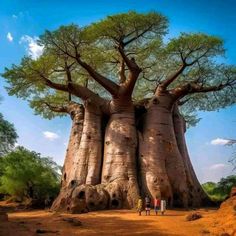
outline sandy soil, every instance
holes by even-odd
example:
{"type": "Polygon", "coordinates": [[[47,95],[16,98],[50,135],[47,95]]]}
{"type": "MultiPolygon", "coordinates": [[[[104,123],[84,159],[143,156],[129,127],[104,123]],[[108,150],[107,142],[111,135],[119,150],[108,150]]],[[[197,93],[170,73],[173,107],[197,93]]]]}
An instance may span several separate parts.
{"type": "Polygon", "coordinates": [[[204,209],[197,210],[204,216],[200,219],[195,221],[186,221],[186,217],[191,211],[172,210],[168,210],[164,216],[153,216],[154,212],[152,211],[150,216],[138,216],[137,213],[131,210],[122,210],[93,212],[85,214],[75,215],[77,214],[59,214],[41,210],[10,212],[8,208],[8,222],[0,222],[0,236],[21,236],[42,235],[35,233],[37,229],[53,231],[44,235],[56,235],[65,236],[84,235],[88,236],[93,235],[109,235],[113,236],[118,235],[143,235],[156,236],[160,235],[185,236],[211,235],[209,229],[210,228],[217,228],[213,219],[216,218],[216,210],[204,209]],[[64,221],[65,218],[72,218],[77,219],[82,222],[82,226],[74,226],[69,222],[64,221]]]}

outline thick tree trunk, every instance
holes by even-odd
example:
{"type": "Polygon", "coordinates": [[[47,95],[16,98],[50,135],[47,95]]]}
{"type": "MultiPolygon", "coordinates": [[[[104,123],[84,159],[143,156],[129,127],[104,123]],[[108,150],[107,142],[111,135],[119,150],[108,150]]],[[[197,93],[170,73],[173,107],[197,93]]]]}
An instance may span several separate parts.
{"type": "Polygon", "coordinates": [[[75,156],[74,166],[75,170],[75,174],[73,180],[76,185],[86,184],[90,184],[95,185],[100,183],[100,178],[102,158],[102,134],[101,127],[102,117],[101,112],[99,108],[87,102],[85,105],[85,112],[83,128],[79,149],[75,156]]]}
{"type": "Polygon", "coordinates": [[[185,170],[187,178],[189,205],[190,206],[198,207],[205,203],[209,202],[209,200],[206,194],[203,190],[199,182],[195,173],[189,156],[187,147],[185,139],[186,125],[186,123],[183,117],[179,112],[177,105],[176,104],[173,110],[173,119],[176,138],[179,150],[182,156],[184,162],[185,170]]]}
{"type": "Polygon", "coordinates": [[[110,194],[110,202],[109,204],[110,208],[134,207],[138,199],[139,193],[137,178],[137,162],[136,158],[137,142],[137,133],[135,125],[135,118],[134,109],[131,99],[123,97],[123,98],[113,99],[110,104],[111,116],[106,128],[105,134],[104,153],[104,157],[102,173],[102,184],[106,185],[105,189],[110,194]]]}
{"type": "Polygon", "coordinates": [[[70,136],[67,148],[66,155],[63,168],[62,175],[62,187],[67,186],[68,186],[69,182],[68,179],[71,179],[72,170],[73,168],[74,158],[75,154],[79,148],[82,133],[84,116],[84,110],[83,105],[79,107],[75,105],[74,107],[71,107],[70,112],[69,110],[72,121],[72,126],[70,134],[70,136]]]}
{"type": "Polygon", "coordinates": [[[154,197],[157,195],[161,195],[161,197],[167,199],[170,205],[188,207],[188,202],[186,176],[183,161],[177,145],[173,124],[172,111],[173,98],[168,93],[158,93],[151,101],[147,111],[143,130],[140,141],[140,152],[139,157],[142,176],[142,183],[143,191],[150,193],[154,197]]]}
{"type": "Polygon", "coordinates": [[[67,108],[68,112],[69,113],[72,120],[72,126],[65,159],[62,174],[61,187],[60,192],[58,196],[53,203],[52,208],[54,210],[67,210],[68,200],[70,198],[72,189],[68,188],[69,185],[72,178],[74,174],[73,170],[74,166],[74,159],[75,155],[79,148],[81,138],[82,134],[84,115],[84,109],[82,105],[74,104],[73,105],[69,105],[67,108]]]}
{"type": "MultiPolygon", "coordinates": [[[[55,210],[65,210],[73,212],[85,212],[90,209],[87,205],[89,201],[92,202],[100,202],[94,199],[98,199],[97,194],[94,194],[90,197],[91,190],[93,194],[96,188],[91,186],[100,183],[101,175],[102,153],[102,141],[103,143],[101,126],[102,116],[101,112],[99,108],[91,104],[87,101],[85,104],[85,110],[83,124],[83,129],[80,128],[81,133],[80,136],[80,141],[73,153],[71,151],[69,160],[66,156],[65,164],[66,168],[64,168],[63,177],[66,172],[67,177],[67,185],[61,189],[61,191],[58,197],[54,202],[52,209],[55,210]],[[82,192],[76,199],[75,195],[78,191],[82,192]],[[85,191],[80,189],[87,189],[85,191]],[[68,172],[64,171],[68,170],[68,172]]],[[[106,206],[108,202],[103,202],[97,208],[106,206]]],[[[75,137],[73,135],[68,145],[74,144],[73,138],[75,137]]],[[[104,194],[101,190],[101,186],[96,190],[104,195],[104,194]]],[[[96,208],[96,204],[92,203],[94,204],[90,204],[91,208],[96,208]]],[[[69,145],[68,151],[72,149],[69,145]]]]}

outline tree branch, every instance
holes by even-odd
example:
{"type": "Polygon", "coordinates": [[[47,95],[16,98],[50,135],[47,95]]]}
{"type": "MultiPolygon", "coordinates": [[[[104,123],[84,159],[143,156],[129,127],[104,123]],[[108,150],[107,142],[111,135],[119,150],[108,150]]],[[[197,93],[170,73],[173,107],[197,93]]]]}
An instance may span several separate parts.
{"type": "Polygon", "coordinates": [[[51,111],[55,112],[64,113],[68,113],[68,111],[67,106],[61,105],[63,106],[56,105],[52,105],[47,102],[43,102],[51,111]]]}
{"type": "Polygon", "coordinates": [[[129,70],[129,74],[127,79],[126,80],[124,84],[123,82],[122,89],[122,94],[131,95],[133,91],[134,87],[138,77],[142,70],[141,69],[136,63],[134,58],[129,59],[127,55],[125,54],[123,46],[121,42],[119,46],[118,45],[118,50],[123,60],[127,66],[129,70]]]}
{"type": "Polygon", "coordinates": [[[175,72],[169,76],[168,76],[166,80],[165,80],[161,83],[159,84],[158,89],[163,91],[166,90],[169,85],[177,79],[180,74],[182,74],[182,73],[185,69],[187,66],[187,64],[185,63],[183,63],[176,72],[175,72]]]}
{"type": "Polygon", "coordinates": [[[230,86],[230,87],[236,84],[236,80],[234,81],[228,81],[225,83],[220,83],[219,85],[203,87],[203,86],[193,82],[191,83],[186,84],[181,87],[176,88],[171,91],[171,94],[174,95],[174,96],[176,100],[181,98],[189,94],[198,93],[203,93],[210,92],[219,91],[226,87],[230,86]]]}
{"type": "Polygon", "coordinates": [[[107,107],[108,102],[107,100],[102,98],[89,89],[85,87],[79,85],[72,82],[71,81],[70,86],[65,85],[61,84],[55,83],[50,80],[40,72],[36,70],[34,70],[35,72],[39,74],[39,75],[43,80],[48,87],[49,85],[49,87],[60,91],[69,92],[74,95],[80,98],[85,101],[85,100],[89,100],[88,99],[94,102],[94,104],[98,104],[102,109],[105,113],[109,114],[109,111],[107,107]]]}
{"type": "Polygon", "coordinates": [[[119,90],[119,86],[117,84],[103,76],[96,71],[89,65],[83,61],[81,60],[79,55],[77,55],[76,58],[76,60],[80,66],[82,66],[88,73],[91,77],[101,85],[109,92],[113,95],[115,96],[117,95],[119,90]]]}
{"type": "MultiPolygon", "coordinates": [[[[150,29],[154,26],[152,25],[150,25],[147,29],[142,32],[138,34],[137,35],[126,42],[123,43],[124,46],[128,46],[127,45],[141,37],[150,30],[152,30],[150,29]]],[[[132,34],[131,32],[128,36],[132,34]]],[[[135,31],[134,32],[135,34],[135,31]]]]}
{"type": "Polygon", "coordinates": [[[125,64],[123,58],[120,62],[119,72],[117,73],[119,73],[119,77],[120,79],[119,80],[120,84],[124,83],[126,81],[125,70],[125,64]]]}

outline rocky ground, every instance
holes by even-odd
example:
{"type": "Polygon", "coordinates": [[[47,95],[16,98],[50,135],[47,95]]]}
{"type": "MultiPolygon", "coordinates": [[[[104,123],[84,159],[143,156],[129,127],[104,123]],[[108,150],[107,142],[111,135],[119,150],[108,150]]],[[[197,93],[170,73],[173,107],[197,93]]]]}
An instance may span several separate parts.
{"type": "Polygon", "coordinates": [[[139,216],[135,211],[129,210],[120,210],[92,212],[85,214],[60,214],[42,210],[27,210],[17,209],[11,204],[0,202],[1,213],[0,216],[0,236],[20,236],[43,235],[56,235],[65,236],[84,235],[88,236],[93,235],[109,235],[113,236],[118,235],[147,235],[152,236],[161,235],[180,236],[189,235],[194,236],[203,235],[236,236],[236,197],[233,197],[222,204],[219,210],[213,209],[200,209],[196,211],[172,210],[168,210],[164,216],[155,216],[153,210],[150,216],[139,216]],[[198,220],[188,221],[192,217],[186,217],[196,212],[201,216],[198,220]]]}

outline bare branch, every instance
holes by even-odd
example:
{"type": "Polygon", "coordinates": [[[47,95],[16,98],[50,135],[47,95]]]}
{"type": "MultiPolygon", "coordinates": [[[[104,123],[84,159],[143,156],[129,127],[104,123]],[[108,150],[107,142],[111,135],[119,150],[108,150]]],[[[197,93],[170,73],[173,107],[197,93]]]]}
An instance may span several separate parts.
{"type": "Polygon", "coordinates": [[[210,92],[219,91],[225,88],[226,87],[230,87],[236,84],[236,80],[232,81],[228,81],[224,83],[221,83],[217,85],[213,86],[207,86],[205,87],[196,83],[192,82],[193,83],[188,83],[180,87],[174,89],[170,92],[173,96],[174,94],[175,99],[179,99],[183,97],[188,94],[199,93],[203,93],[210,92]]]}
{"type": "Polygon", "coordinates": [[[117,84],[103,76],[96,71],[89,65],[85,62],[81,60],[80,55],[78,55],[77,54],[76,59],[79,65],[83,67],[94,80],[95,80],[101,85],[109,92],[113,95],[115,96],[117,95],[119,90],[119,86],[117,84]]]}
{"type": "Polygon", "coordinates": [[[123,59],[121,59],[120,64],[119,70],[118,74],[119,72],[120,84],[121,84],[125,82],[126,81],[125,70],[125,64],[123,59]]]}
{"type": "MultiPolygon", "coordinates": [[[[153,25],[150,25],[147,29],[142,32],[138,34],[134,37],[127,41],[122,44],[125,46],[126,46],[136,40],[141,37],[145,34],[150,30],[152,29],[153,25]]],[[[129,34],[128,35],[128,36],[133,35],[131,34],[136,32],[134,31],[129,34]]]]}
{"type": "Polygon", "coordinates": [[[55,112],[64,113],[68,113],[68,111],[67,106],[61,105],[62,106],[56,105],[52,105],[47,102],[43,102],[43,104],[45,104],[51,111],[55,112]]]}
{"type": "Polygon", "coordinates": [[[185,63],[183,63],[176,72],[175,72],[169,76],[168,76],[166,80],[165,80],[158,86],[158,90],[164,90],[162,91],[166,90],[169,85],[178,78],[178,76],[182,74],[182,73],[185,69],[187,66],[187,64],[185,63]]]}

